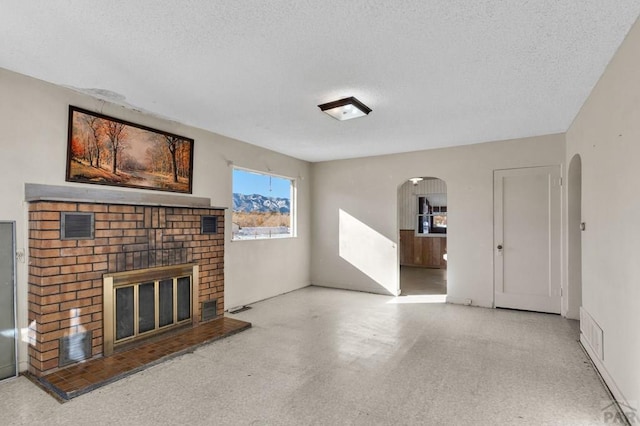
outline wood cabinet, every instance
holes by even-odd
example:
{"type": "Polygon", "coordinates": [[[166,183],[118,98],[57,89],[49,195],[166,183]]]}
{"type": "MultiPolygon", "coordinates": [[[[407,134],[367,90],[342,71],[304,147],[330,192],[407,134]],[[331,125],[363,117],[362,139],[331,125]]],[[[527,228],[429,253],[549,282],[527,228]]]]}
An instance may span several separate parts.
{"type": "Polygon", "coordinates": [[[414,230],[400,230],[400,264],[406,266],[416,266],[438,268],[446,268],[446,261],[442,258],[446,251],[447,241],[446,237],[428,237],[416,236],[414,230]]]}

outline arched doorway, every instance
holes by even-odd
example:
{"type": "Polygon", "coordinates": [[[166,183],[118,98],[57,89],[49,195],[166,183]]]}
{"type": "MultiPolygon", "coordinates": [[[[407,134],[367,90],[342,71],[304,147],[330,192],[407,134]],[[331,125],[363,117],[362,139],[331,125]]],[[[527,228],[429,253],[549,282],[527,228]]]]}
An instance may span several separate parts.
{"type": "Polygon", "coordinates": [[[446,182],[436,177],[414,177],[405,182],[398,188],[399,232],[400,294],[404,296],[425,295],[440,295],[443,302],[447,292],[446,270],[447,262],[446,258],[447,248],[447,189],[446,182]]]}
{"type": "Polygon", "coordinates": [[[567,189],[568,203],[568,285],[567,298],[568,300],[566,317],[574,319],[579,319],[582,302],[582,238],[581,234],[582,228],[581,210],[582,200],[582,167],[580,154],[575,154],[569,164],[567,189]]]}

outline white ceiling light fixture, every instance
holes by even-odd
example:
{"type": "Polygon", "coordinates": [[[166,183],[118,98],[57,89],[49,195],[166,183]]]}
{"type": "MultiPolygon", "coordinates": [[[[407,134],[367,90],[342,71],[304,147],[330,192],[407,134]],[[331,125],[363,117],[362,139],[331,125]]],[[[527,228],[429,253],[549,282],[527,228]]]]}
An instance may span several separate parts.
{"type": "Polygon", "coordinates": [[[349,97],[335,101],[334,101],[319,105],[318,106],[321,110],[337,120],[343,121],[368,115],[372,110],[364,104],[354,97],[349,97]]]}
{"type": "Polygon", "coordinates": [[[420,181],[424,180],[424,178],[420,177],[415,177],[408,179],[413,185],[417,185],[420,181]]]}

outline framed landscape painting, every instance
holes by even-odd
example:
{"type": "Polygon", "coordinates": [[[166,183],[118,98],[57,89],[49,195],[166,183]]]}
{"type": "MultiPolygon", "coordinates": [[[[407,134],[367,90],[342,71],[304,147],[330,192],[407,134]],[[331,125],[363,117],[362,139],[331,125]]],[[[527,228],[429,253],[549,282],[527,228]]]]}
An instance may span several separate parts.
{"type": "Polygon", "coordinates": [[[186,193],[192,193],[193,161],[194,140],[188,138],[157,130],[72,106],[69,106],[69,119],[66,181],[137,188],[186,193]]]}

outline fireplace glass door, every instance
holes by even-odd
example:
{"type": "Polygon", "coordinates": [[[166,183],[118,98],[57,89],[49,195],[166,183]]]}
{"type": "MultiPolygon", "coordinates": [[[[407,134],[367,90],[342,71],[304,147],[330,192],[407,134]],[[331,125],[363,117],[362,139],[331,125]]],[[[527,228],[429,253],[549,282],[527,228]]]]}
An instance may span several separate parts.
{"type": "Polygon", "coordinates": [[[116,344],[132,339],[155,333],[171,327],[191,322],[192,314],[192,276],[181,276],[140,283],[128,284],[114,287],[115,315],[115,340],[116,344]]]}

